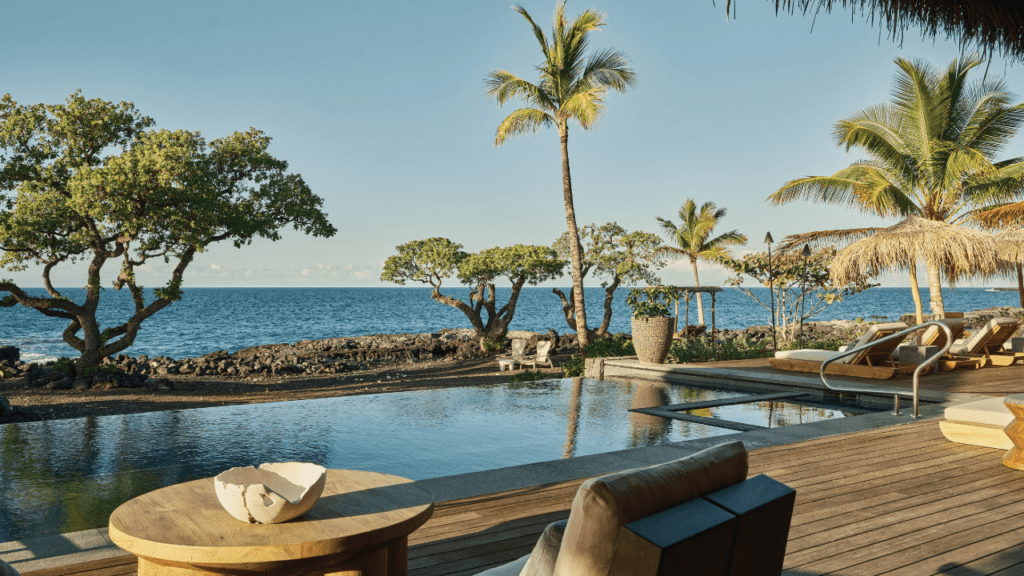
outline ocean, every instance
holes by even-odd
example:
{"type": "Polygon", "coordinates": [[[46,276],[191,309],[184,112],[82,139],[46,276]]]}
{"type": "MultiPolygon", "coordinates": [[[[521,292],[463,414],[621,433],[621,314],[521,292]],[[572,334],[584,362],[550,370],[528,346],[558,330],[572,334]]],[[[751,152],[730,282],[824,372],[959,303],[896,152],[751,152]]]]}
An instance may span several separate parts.
{"type": "MultiPolygon", "coordinates": [[[[253,346],[326,338],[391,333],[426,333],[448,328],[471,328],[468,319],[457,309],[432,301],[429,288],[185,288],[183,300],[160,311],[144,322],[134,345],[125,352],[133,355],[166,356],[178,359],[206,354],[218,350],[234,351],[253,346]]],[[[78,354],[60,338],[67,321],[45,317],[37,311],[20,306],[0,309],[0,345],[19,346],[24,361],[40,361],[78,354]]],[[[893,320],[914,309],[910,288],[873,288],[827,308],[809,321],[882,317],[893,320]]],[[[551,288],[529,287],[522,289],[510,329],[544,332],[552,328],[561,334],[569,331],[558,299],[551,288]]],[[[734,329],[770,323],[769,311],[736,288],[725,288],[716,298],[716,322],[718,327],[734,329]]],[[[1017,291],[996,291],[985,287],[944,288],[943,294],[947,311],[967,311],[999,306],[1019,306],[1017,291]]],[[[133,307],[128,291],[103,290],[99,312],[102,327],[116,325],[130,317],[133,307]]],[[[624,301],[627,289],[616,290],[610,331],[630,332],[630,312],[624,301]]],[[[603,289],[593,287],[587,291],[588,325],[599,325],[603,312],[603,289]]],[[[66,288],[63,293],[74,301],[84,301],[84,290],[66,288]]],[[[463,288],[444,289],[444,294],[465,299],[469,291],[463,288]]],[[[511,289],[497,289],[499,307],[506,302],[511,289]]],[[[691,323],[696,323],[696,302],[691,302],[691,323]]],[[[929,309],[927,288],[922,289],[926,314],[929,309]]],[[[705,296],[705,310],[710,324],[710,298],[705,296]]],[[[753,289],[767,301],[768,289],[753,289]]],[[[43,289],[34,289],[31,294],[44,294],[43,289]]]]}

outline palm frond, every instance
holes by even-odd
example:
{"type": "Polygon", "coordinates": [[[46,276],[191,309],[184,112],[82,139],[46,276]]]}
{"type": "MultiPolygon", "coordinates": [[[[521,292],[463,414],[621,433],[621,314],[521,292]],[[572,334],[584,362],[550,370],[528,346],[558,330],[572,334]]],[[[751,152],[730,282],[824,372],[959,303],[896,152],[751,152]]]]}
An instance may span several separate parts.
{"type": "Polygon", "coordinates": [[[806,244],[813,249],[817,249],[829,247],[841,248],[859,239],[869,236],[882,229],[877,227],[863,228],[817,231],[786,236],[780,244],[779,251],[786,252],[797,247],[801,247],[806,244]]]}
{"type": "Polygon", "coordinates": [[[550,59],[550,55],[548,42],[543,31],[533,20],[523,5],[516,5],[512,7],[514,10],[525,18],[533,29],[535,36],[541,47],[543,53],[546,59],[550,59]]]}
{"type": "Polygon", "coordinates": [[[613,89],[621,93],[627,89],[635,86],[637,78],[635,73],[629,66],[629,62],[624,53],[613,49],[607,49],[596,53],[590,57],[578,81],[581,86],[592,87],[604,87],[613,89]]]}
{"type": "Polygon", "coordinates": [[[486,91],[487,96],[495,98],[499,106],[511,99],[521,98],[529,105],[546,109],[554,109],[548,95],[539,87],[505,70],[492,70],[485,81],[486,91]]]}
{"type": "Polygon", "coordinates": [[[529,133],[536,133],[542,126],[551,125],[555,122],[550,115],[543,111],[531,108],[523,108],[515,111],[505,118],[499,126],[496,133],[495,146],[501,146],[506,139],[516,136],[529,133]]]}
{"type": "Polygon", "coordinates": [[[595,127],[604,109],[603,102],[604,88],[592,88],[591,90],[574,94],[564,101],[558,111],[559,116],[567,119],[571,118],[576,120],[584,130],[590,130],[595,127]]]}

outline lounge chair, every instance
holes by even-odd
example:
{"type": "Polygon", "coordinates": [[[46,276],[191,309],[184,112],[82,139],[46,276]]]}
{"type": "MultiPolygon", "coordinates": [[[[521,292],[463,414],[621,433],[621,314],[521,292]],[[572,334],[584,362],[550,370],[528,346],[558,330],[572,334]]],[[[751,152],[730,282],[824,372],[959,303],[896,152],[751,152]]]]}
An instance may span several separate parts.
{"type": "Polygon", "coordinates": [[[1009,352],[1004,350],[1004,345],[1020,327],[1021,321],[1015,318],[993,318],[983,327],[974,333],[970,339],[964,344],[951,348],[950,355],[957,358],[981,358],[986,360],[994,366],[1009,366],[1024,359],[1024,353],[1009,352]]]}
{"type": "Polygon", "coordinates": [[[527,343],[527,339],[516,338],[511,340],[511,354],[506,356],[500,356],[497,358],[499,366],[499,371],[503,371],[507,369],[515,369],[517,363],[521,364],[523,359],[527,343]]]}
{"type": "Polygon", "coordinates": [[[536,355],[526,356],[520,361],[520,366],[525,367],[528,365],[535,369],[538,364],[544,365],[553,368],[553,365],[550,359],[549,353],[553,343],[549,340],[543,340],[537,342],[537,351],[536,355]]]}
{"type": "MultiPolygon", "coordinates": [[[[949,371],[959,368],[981,368],[987,366],[989,362],[985,359],[979,358],[953,357],[948,352],[938,360],[940,371],[949,371]]],[[[945,346],[947,338],[945,332],[938,327],[932,326],[921,335],[920,346],[933,346],[941,348],[945,346]]],[[[948,318],[937,320],[947,325],[951,331],[953,343],[962,338],[966,327],[964,318],[948,318]]]]}
{"type": "MultiPolygon", "coordinates": [[[[899,339],[895,339],[864,349],[856,354],[842,358],[830,364],[825,373],[874,379],[888,379],[898,374],[910,374],[917,366],[912,364],[898,365],[892,358],[893,351],[903,342],[899,339]]],[[[771,367],[782,370],[819,373],[822,363],[839,355],[840,352],[825,350],[794,350],[776,352],[775,357],[768,360],[771,367]]],[[[874,325],[847,348],[851,349],[863,346],[871,342],[907,329],[907,325],[901,322],[874,325]]]]}
{"type": "Polygon", "coordinates": [[[735,440],[665,464],[619,472],[584,481],[576,494],[568,520],[553,523],[546,528],[530,555],[484,572],[477,576],[609,576],[623,574],[638,576],[683,573],[684,567],[679,562],[699,562],[702,574],[781,574],[795,491],[763,475],[747,480],[748,454],[742,443],[735,440]]]}

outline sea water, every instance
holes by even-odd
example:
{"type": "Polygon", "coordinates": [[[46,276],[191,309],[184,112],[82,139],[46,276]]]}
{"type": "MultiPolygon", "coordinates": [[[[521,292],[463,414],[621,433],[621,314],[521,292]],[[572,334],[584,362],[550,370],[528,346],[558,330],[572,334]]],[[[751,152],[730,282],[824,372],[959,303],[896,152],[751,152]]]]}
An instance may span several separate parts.
{"type": "MultiPolygon", "coordinates": [[[[162,310],[144,322],[134,345],[127,352],[131,354],[179,358],[199,356],[218,350],[234,351],[252,346],[337,337],[392,333],[426,333],[448,328],[471,328],[464,313],[430,299],[431,288],[185,288],[183,299],[162,310]]],[[[20,346],[24,361],[37,361],[78,354],[61,340],[68,321],[46,317],[34,310],[19,306],[0,309],[0,345],[20,346]]],[[[810,320],[855,319],[894,319],[914,310],[910,288],[874,288],[834,304],[810,320]]],[[[520,293],[510,330],[569,332],[558,298],[550,288],[526,287],[520,293]]],[[[719,328],[735,329],[770,323],[769,310],[736,288],[725,288],[716,297],[716,323],[719,328]]],[[[945,309],[959,311],[1019,305],[1018,293],[971,287],[944,289],[945,309]]],[[[134,308],[128,291],[103,290],[98,315],[102,327],[116,326],[129,318],[134,308]]],[[[624,301],[627,290],[619,289],[615,294],[610,332],[630,332],[630,312],[624,301]]],[[[587,291],[588,325],[597,326],[602,322],[604,291],[593,287],[587,291]]],[[[63,293],[75,302],[84,300],[83,289],[64,289],[63,293]]],[[[469,291],[463,288],[443,290],[446,295],[466,299],[469,291]]],[[[498,307],[508,301],[510,288],[497,288],[498,307]]],[[[768,303],[768,289],[754,289],[754,293],[768,303]]],[[[690,305],[690,323],[696,323],[696,301],[690,305]]],[[[710,296],[705,296],[706,321],[710,324],[710,296]]],[[[926,288],[922,292],[926,313],[929,305],[926,288]]],[[[28,293],[44,295],[42,288],[28,293]]]]}

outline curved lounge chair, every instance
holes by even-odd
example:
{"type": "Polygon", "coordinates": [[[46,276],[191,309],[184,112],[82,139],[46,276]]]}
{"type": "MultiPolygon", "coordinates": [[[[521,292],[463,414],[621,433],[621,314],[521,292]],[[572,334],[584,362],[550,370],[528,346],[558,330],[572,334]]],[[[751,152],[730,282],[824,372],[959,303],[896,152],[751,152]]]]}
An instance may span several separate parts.
{"type": "MultiPolygon", "coordinates": [[[[948,353],[939,359],[938,363],[941,371],[949,371],[959,368],[981,368],[986,366],[990,363],[985,359],[979,358],[955,357],[948,353]]],[[[937,327],[932,327],[926,329],[921,338],[920,345],[925,346],[935,346],[941,348],[945,346],[947,340],[945,332],[937,327]]],[[[952,336],[952,341],[955,342],[963,337],[966,326],[965,320],[961,318],[946,318],[937,320],[949,326],[952,336]]]]}
{"type": "Polygon", "coordinates": [[[1024,359],[1024,353],[1016,353],[1004,351],[1004,345],[1020,327],[1021,321],[1015,318],[993,318],[982,328],[975,332],[967,343],[950,349],[950,353],[953,357],[974,358],[980,358],[988,360],[993,366],[1009,366],[1024,359]]]}
{"type": "Polygon", "coordinates": [[[549,355],[553,343],[549,340],[542,340],[537,343],[537,353],[534,355],[523,357],[520,363],[521,367],[525,367],[528,365],[535,369],[538,364],[544,365],[553,368],[553,365],[549,355]]]}
{"type": "MultiPolygon", "coordinates": [[[[903,340],[891,340],[863,350],[854,355],[843,358],[829,365],[825,373],[875,379],[888,379],[898,374],[911,374],[917,365],[898,365],[892,358],[893,351],[901,344],[903,340]]],[[[771,367],[782,370],[819,373],[822,363],[839,355],[841,353],[827,350],[794,350],[776,352],[775,357],[768,360],[771,367]]],[[[860,347],[908,328],[904,322],[889,323],[873,325],[856,341],[847,348],[851,349],[860,347]]]]}

